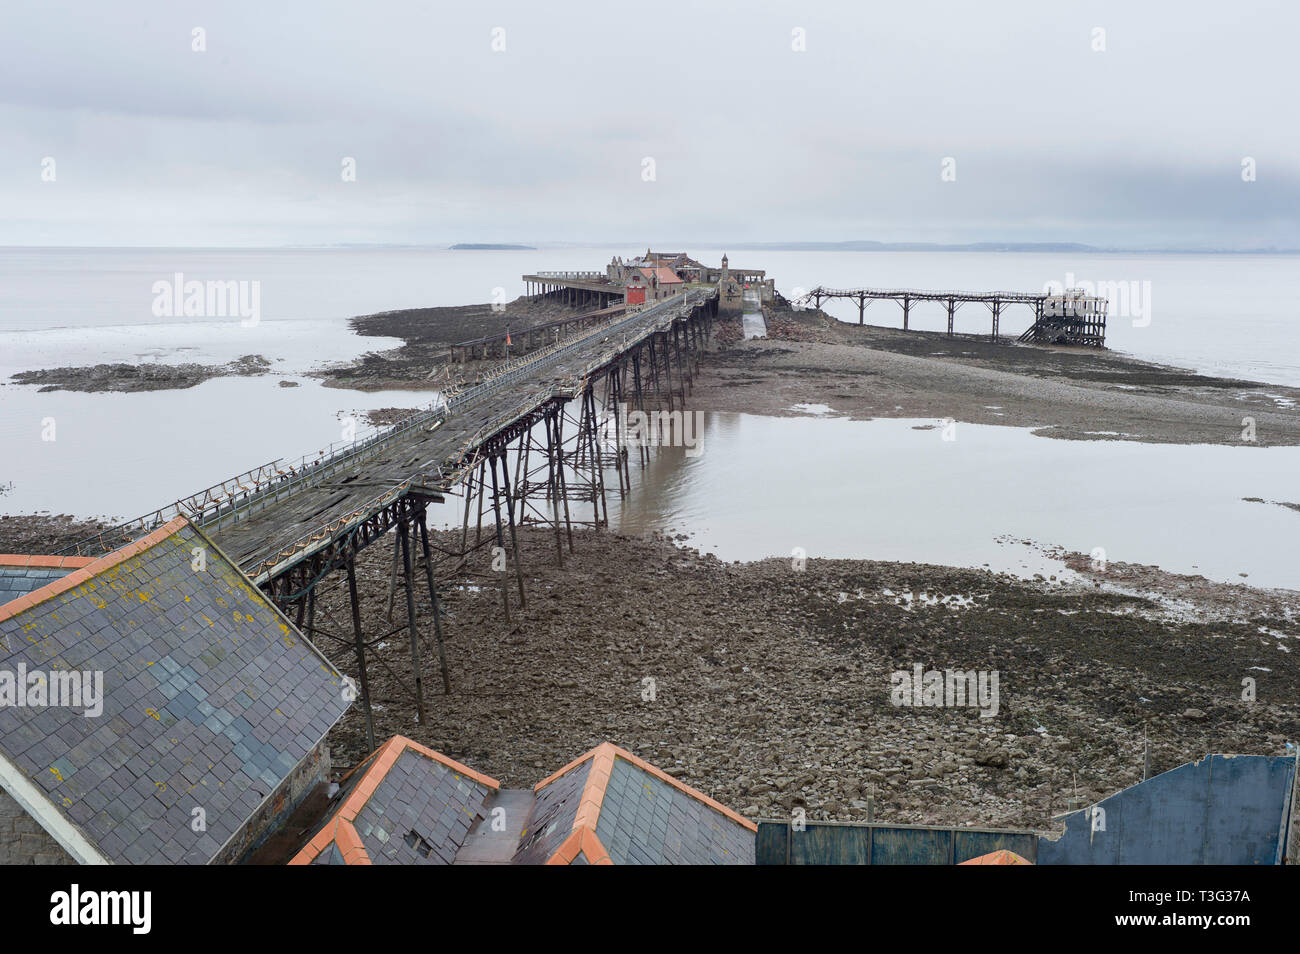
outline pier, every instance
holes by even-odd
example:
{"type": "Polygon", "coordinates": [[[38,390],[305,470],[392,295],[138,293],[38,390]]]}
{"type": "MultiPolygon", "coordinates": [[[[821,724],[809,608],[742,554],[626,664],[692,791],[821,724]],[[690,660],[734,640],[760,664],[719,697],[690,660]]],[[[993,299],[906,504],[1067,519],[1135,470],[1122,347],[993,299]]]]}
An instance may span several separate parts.
{"type": "Polygon", "coordinates": [[[367,648],[403,632],[409,637],[413,683],[408,687],[423,723],[422,655],[426,648],[438,653],[444,692],[450,692],[435,567],[449,561],[456,573],[484,546],[508,556],[509,571],[496,574],[506,626],[511,627],[511,604],[528,600],[515,530],[523,524],[553,529],[558,563],[573,549],[573,526],[601,527],[608,523],[606,472],[614,470],[620,496],[631,491],[630,454],[621,425],[611,428],[616,445],[609,448],[596,400],[617,416],[622,408],[666,404],[669,410],[682,408],[718,310],[718,289],[705,287],[608,319],[584,334],[501,364],[482,383],[448,394],[428,408],[370,438],[331,447],[293,463],[276,460],[67,548],[65,554],[96,558],[144,537],[181,515],[204,530],[221,551],[295,620],[309,639],[326,638],[355,650],[370,742],[374,743],[367,677],[367,648]],[[406,622],[368,641],[362,631],[355,567],[357,553],[385,538],[393,530],[394,590],[399,576],[405,588],[406,622]],[[455,493],[465,498],[459,546],[434,552],[427,525],[427,508],[455,493]],[[348,589],[352,623],[317,619],[315,592],[330,575],[342,573],[348,589]],[[416,625],[415,594],[425,589],[433,612],[433,646],[416,625]],[[590,509],[590,518],[579,522],[570,510],[576,502],[590,509]]]}
{"type": "Polygon", "coordinates": [[[516,355],[526,353],[544,345],[557,342],[575,331],[581,331],[594,326],[603,320],[622,313],[626,310],[626,304],[616,304],[605,308],[520,329],[454,343],[450,347],[450,359],[452,363],[464,364],[469,361],[496,358],[508,359],[513,351],[516,355]]]}
{"type": "Polygon", "coordinates": [[[570,306],[580,307],[589,306],[602,310],[625,299],[625,285],[612,280],[604,273],[596,271],[544,271],[522,276],[527,294],[531,296],[548,297],[563,301],[570,306]]]}
{"type": "MultiPolygon", "coordinates": [[[[70,547],[65,554],[95,558],[136,540],[181,516],[195,524],[311,638],[332,639],[354,651],[368,713],[367,648],[403,632],[410,643],[413,701],[423,722],[422,658],[426,649],[438,655],[444,692],[451,692],[438,596],[440,567],[457,579],[479,549],[492,548],[500,594],[504,624],[512,629],[512,606],[524,607],[528,598],[516,534],[521,525],[553,531],[557,563],[573,550],[573,528],[608,524],[607,498],[615,479],[620,497],[631,491],[631,454],[621,416],[627,408],[682,410],[717,317],[733,316],[754,326],[774,288],[760,271],[732,272],[724,256],[721,269],[704,271],[680,252],[669,258],[648,253],[634,265],[614,261],[612,273],[648,277],[643,304],[614,300],[627,286],[597,272],[545,272],[523,277],[534,292],[600,308],[526,329],[457,343],[451,347],[453,362],[502,357],[474,382],[446,390],[433,405],[366,439],[331,446],[294,462],[272,461],[70,547]],[[368,641],[363,634],[355,568],[356,555],[393,533],[389,619],[400,581],[407,609],[405,623],[368,641]],[[463,498],[458,544],[434,547],[428,528],[428,507],[455,495],[463,498]],[[347,583],[351,620],[318,619],[316,588],[341,577],[347,583]],[[416,593],[427,593],[433,620],[432,640],[416,626],[416,593]]],[[[1002,310],[1013,303],[1032,307],[1035,321],[1022,340],[1102,344],[1106,301],[1076,294],[817,288],[802,299],[818,305],[832,297],[857,300],[861,324],[869,301],[888,298],[902,304],[905,330],[914,301],[938,301],[946,306],[950,336],[957,308],[970,301],[990,307],[995,340],[1002,310]]],[[[644,467],[649,451],[638,443],[636,453],[644,467]]]]}
{"type": "Polygon", "coordinates": [[[956,312],[964,303],[986,304],[991,314],[990,341],[998,341],[1000,332],[1000,318],[1009,305],[1023,304],[1033,310],[1034,322],[1016,339],[1023,342],[1104,347],[1108,299],[1086,295],[1073,288],[1058,294],[1043,292],[927,290],[910,288],[864,288],[840,289],[818,286],[797,300],[801,305],[810,303],[819,309],[824,300],[845,299],[858,303],[859,325],[865,324],[865,310],[870,301],[891,300],[902,307],[903,330],[908,330],[911,307],[918,302],[939,302],[946,310],[948,336],[954,336],[956,312]]]}

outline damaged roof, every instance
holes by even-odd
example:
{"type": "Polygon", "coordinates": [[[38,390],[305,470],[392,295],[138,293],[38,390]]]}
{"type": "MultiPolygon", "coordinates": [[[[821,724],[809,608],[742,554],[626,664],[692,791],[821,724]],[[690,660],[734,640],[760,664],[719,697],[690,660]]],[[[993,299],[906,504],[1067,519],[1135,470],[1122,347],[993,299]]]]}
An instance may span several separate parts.
{"type": "Polygon", "coordinates": [[[500,787],[498,782],[404,736],[394,736],[354,771],[336,797],[325,824],[289,864],[451,864],[475,821],[482,816],[483,801],[500,787]]]}

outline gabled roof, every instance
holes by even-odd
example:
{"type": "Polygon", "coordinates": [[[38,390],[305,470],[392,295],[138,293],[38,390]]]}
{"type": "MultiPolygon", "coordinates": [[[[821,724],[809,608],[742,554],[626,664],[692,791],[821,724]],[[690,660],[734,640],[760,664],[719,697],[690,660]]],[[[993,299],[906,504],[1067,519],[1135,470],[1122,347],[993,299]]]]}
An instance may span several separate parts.
{"type": "Polygon", "coordinates": [[[199,530],[181,517],[104,558],[42,568],[69,572],[0,606],[0,784],[80,862],[205,863],[217,857],[300,761],[315,748],[348,707],[340,674],[199,530]],[[94,692],[98,681],[103,693],[94,703],[83,695],[76,706],[48,704],[56,690],[75,684],[94,692]]]}
{"type": "Polygon", "coordinates": [[[475,821],[481,816],[484,799],[500,788],[499,782],[403,736],[394,736],[354,770],[337,796],[326,823],[289,864],[451,864],[475,821]]]}
{"type": "Polygon", "coordinates": [[[578,864],[754,864],[755,824],[621,748],[606,742],[535,786],[536,800],[532,818],[514,859],[515,863],[578,864]]]}
{"type": "Polygon", "coordinates": [[[638,270],[648,279],[655,278],[659,284],[669,284],[682,283],[682,279],[675,274],[670,268],[664,267],[643,267],[638,270]]]}

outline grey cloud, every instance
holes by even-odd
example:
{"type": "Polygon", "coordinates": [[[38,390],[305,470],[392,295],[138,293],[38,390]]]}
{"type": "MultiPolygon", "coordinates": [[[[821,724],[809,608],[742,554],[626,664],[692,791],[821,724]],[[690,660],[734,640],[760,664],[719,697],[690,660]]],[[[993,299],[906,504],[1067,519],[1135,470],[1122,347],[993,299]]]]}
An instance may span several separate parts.
{"type": "Polygon", "coordinates": [[[645,231],[691,239],[1061,240],[1108,244],[1298,245],[1300,129],[1290,122],[1296,77],[1290,45],[1300,14],[1289,4],[1188,2],[1171,7],[1104,2],[974,4],[726,3],[636,11],[601,4],[354,2],[205,3],[123,0],[113,4],[53,3],[0,10],[0,166],[0,243],[203,242],[455,241],[465,239],[596,241],[645,231]],[[39,183],[39,162],[47,154],[60,162],[57,186],[39,183]],[[358,159],[358,182],[344,185],[337,174],[343,155],[358,159]],[[1242,183],[1238,165],[1246,154],[1258,160],[1259,181],[1242,183]],[[958,181],[940,182],[939,161],[956,157],[958,181]],[[190,29],[207,30],[207,53],[190,51],[190,29]],[[1093,27],[1106,29],[1106,53],[1089,48],[1093,27]],[[505,29],[506,52],[489,49],[495,27],[505,29]],[[806,30],[807,52],[791,50],[794,29],[806,30]],[[655,159],[656,181],[642,181],[641,161],[655,159]]]}

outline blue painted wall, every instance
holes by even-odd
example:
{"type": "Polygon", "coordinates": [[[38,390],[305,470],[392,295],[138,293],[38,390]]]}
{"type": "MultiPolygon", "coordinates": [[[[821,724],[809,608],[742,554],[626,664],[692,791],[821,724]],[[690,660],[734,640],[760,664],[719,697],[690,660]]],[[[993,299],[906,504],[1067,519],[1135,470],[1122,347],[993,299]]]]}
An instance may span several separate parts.
{"type": "Polygon", "coordinates": [[[1023,831],[808,822],[805,831],[793,831],[787,822],[760,822],[756,845],[757,865],[810,864],[845,865],[952,865],[1005,847],[1036,864],[1281,864],[1297,767],[1295,757],[1211,755],[1126,789],[1098,803],[1104,812],[1105,830],[1092,831],[1092,807],[1065,816],[1065,834],[1045,836],[1023,831]]]}
{"type": "Polygon", "coordinates": [[[1211,755],[1142,782],[1099,802],[1106,830],[1094,830],[1092,807],[1065,816],[1065,835],[1039,838],[1037,864],[1217,864],[1226,865],[1281,864],[1297,761],[1292,757],[1211,755]]]}
{"type": "Polygon", "coordinates": [[[804,831],[794,831],[787,822],[760,822],[756,845],[756,865],[950,865],[1006,848],[1033,862],[1038,837],[1034,832],[888,825],[807,823],[804,831]]]}

